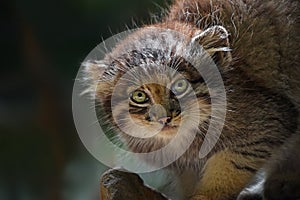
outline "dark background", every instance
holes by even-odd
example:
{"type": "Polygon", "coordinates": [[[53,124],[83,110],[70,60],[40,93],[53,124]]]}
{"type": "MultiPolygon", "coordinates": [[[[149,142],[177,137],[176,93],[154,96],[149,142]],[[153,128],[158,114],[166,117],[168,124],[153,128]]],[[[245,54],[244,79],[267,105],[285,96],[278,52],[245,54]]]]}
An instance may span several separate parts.
{"type": "Polygon", "coordinates": [[[133,21],[146,23],[150,21],[150,13],[160,13],[159,5],[165,7],[165,0],[65,0],[61,1],[53,0],[44,0],[10,1],[0,2],[0,21],[1,25],[0,36],[1,45],[0,96],[0,200],[33,200],[37,199],[50,200],[76,200],[99,199],[99,177],[105,168],[86,151],[81,142],[74,127],[71,106],[72,87],[80,64],[91,50],[104,39],[117,33],[127,29],[125,25],[134,28],[133,21]]]}

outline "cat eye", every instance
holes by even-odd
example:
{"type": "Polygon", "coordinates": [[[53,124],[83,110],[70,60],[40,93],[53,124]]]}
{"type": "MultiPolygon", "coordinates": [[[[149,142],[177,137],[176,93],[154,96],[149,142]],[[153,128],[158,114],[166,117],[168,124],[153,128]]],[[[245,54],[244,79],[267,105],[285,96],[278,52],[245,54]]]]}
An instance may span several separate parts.
{"type": "Polygon", "coordinates": [[[148,101],[148,98],[145,92],[138,90],[134,91],[131,95],[131,100],[135,102],[136,103],[144,103],[148,101]]]}
{"type": "Polygon", "coordinates": [[[180,79],[176,81],[172,86],[172,91],[176,94],[174,95],[179,95],[184,93],[188,88],[188,86],[189,86],[187,81],[184,79],[180,79]]]}

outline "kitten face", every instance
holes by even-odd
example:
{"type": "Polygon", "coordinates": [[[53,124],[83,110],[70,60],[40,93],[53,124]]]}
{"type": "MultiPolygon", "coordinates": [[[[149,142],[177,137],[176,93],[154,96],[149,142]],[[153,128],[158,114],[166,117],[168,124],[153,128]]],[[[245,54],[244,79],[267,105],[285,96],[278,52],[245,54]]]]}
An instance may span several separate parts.
{"type": "MultiPolygon", "coordinates": [[[[104,101],[104,107],[111,108],[107,112],[110,116],[110,121],[114,123],[113,127],[121,136],[130,150],[140,153],[146,153],[155,151],[164,147],[177,137],[184,138],[176,140],[176,144],[172,145],[172,151],[176,152],[183,146],[188,146],[186,141],[192,141],[197,133],[202,140],[204,138],[207,125],[210,114],[210,96],[206,84],[200,74],[196,72],[192,65],[181,58],[173,57],[169,62],[140,64],[131,68],[126,72],[118,72],[120,78],[113,81],[108,81],[109,85],[98,85],[100,98],[107,96],[108,102],[104,101]],[[110,87],[112,91],[105,91],[110,87]]],[[[152,54],[159,53],[153,49],[152,54]]],[[[198,145],[202,143],[197,141],[198,145]]]]}
{"type": "Polygon", "coordinates": [[[93,72],[91,76],[96,77],[96,99],[100,101],[110,122],[115,130],[120,135],[124,142],[133,152],[144,153],[152,152],[162,148],[173,142],[168,153],[172,154],[180,149],[184,149],[181,153],[189,149],[183,157],[185,165],[199,158],[199,151],[209,125],[211,116],[211,92],[218,94],[217,87],[212,77],[216,77],[210,70],[212,63],[211,56],[215,57],[220,65],[226,63],[229,56],[223,29],[216,27],[210,30],[192,33],[192,37],[187,37],[172,31],[156,28],[145,28],[136,33],[129,36],[126,40],[122,42],[101,62],[104,70],[100,76],[93,72]],[[216,38],[216,39],[202,45],[208,47],[206,54],[203,48],[193,47],[201,41],[203,37],[216,38]],[[206,74],[209,78],[204,79],[202,74],[206,74]],[[179,137],[174,143],[173,139],[179,137]]]}
{"type": "Polygon", "coordinates": [[[118,93],[118,99],[120,99],[113,108],[112,112],[116,114],[115,119],[118,125],[129,134],[135,132],[134,126],[132,124],[147,128],[148,129],[143,129],[144,133],[136,134],[132,136],[141,137],[150,137],[157,133],[154,137],[163,138],[169,138],[174,136],[178,131],[178,129],[181,124],[182,120],[186,120],[189,118],[187,112],[191,112],[195,108],[200,107],[202,112],[201,119],[203,122],[209,113],[209,95],[204,83],[197,82],[193,84],[195,88],[195,84],[202,85],[204,90],[198,92],[199,98],[194,99],[190,97],[194,93],[193,86],[183,77],[177,77],[173,78],[165,77],[162,80],[164,84],[160,83],[150,83],[142,84],[137,87],[119,87],[127,93],[118,93]]]}
{"type": "Polygon", "coordinates": [[[196,76],[188,70],[187,66],[182,63],[177,65],[177,71],[173,70],[166,65],[160,67],[159,73],[156,72],[158,66],[148,67],[145,71],[137,73],[138,69],[134,69],[121,77],[115,87],[112,97],[112,111],[115,123],[128,140],[135,144],[139,140],[149,144],[156,143],[156,145],[148,145],[141,145],[145,148],[143,152],[150,152],[162,147],[167,144],[179,133],[180,127],[184,126],[189,128],[181,130],[182,134],[189,135],[190,129],[194,129],[193,132],[198,132],[199,124],[194,116],[196,114],[202,123],[209,118],[210,112],[210,102],[208,88],[200,75],[196,76]],[[180,68],[186,68],[183,73],[179,73],[180,68]],[[151,77],[146,75],[151,73],[151,77]]]}

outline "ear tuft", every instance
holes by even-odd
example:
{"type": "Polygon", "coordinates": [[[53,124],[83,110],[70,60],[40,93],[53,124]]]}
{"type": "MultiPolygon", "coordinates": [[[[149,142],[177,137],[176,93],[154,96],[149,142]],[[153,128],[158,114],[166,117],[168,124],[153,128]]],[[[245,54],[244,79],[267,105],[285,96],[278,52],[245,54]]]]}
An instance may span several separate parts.
{"type": "Polygon", "coordinates": [[[91,60],[87,60],[82,63],[82,65],[84,68],[84,78],[91,81],[98,81],[102,76],[106,68],[107,68],[103,61],[91,60]]]}
{"type": "Polygon", "coordinates": [[[206,29],[207,30],[197,32],[193,38],[192,37],[192,42],[196,42],[201,45],[202,45],[205,50],[211,55],[216,63],[224,67],[227,67],[230,63],[232,61],[231,52],[229,40],[229,33],[223,26],[217,25],[206,29]]]}
{"type": "Polygon", "coordinates": [[[87,84],[87,89],[81,94],[85,94],[88,93],[94,97],[95,89],[97,86],[103,74],[107,68],[103,61],[91,60],[87,60],[82,63],[83,71],[83,81],[86,86],[87,84]]]}

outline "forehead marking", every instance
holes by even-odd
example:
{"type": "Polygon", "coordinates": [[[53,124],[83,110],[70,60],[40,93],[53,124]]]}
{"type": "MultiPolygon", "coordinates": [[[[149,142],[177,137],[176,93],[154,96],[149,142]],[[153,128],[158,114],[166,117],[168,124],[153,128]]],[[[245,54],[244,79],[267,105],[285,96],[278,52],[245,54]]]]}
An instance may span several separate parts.
{"type": "Polygon", "coordinates": [[[148,84],[143,86],[146,93],[147,93],[154,104],[163,104],[163,99],[165,99],[166,95],[166,90],[164,86],[157,84],[148,84]]]}

